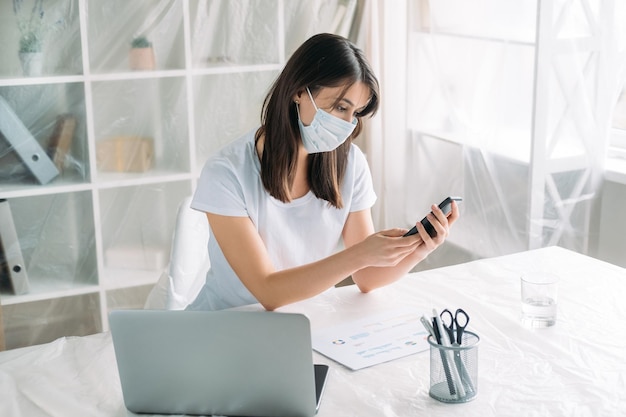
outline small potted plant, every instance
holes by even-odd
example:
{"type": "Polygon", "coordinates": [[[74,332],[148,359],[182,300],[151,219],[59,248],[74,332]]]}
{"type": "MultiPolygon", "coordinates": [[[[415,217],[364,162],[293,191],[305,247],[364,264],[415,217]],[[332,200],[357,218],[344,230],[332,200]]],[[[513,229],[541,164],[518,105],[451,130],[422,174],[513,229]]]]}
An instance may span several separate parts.
{"type": "Polygon", "coordinates": [[[27,76],[38,76],[42,75],[43,61],[42,40],[39,34],[35,32],[25,33],[20,39],[18,52],[21,64],[22,64],[23,74],[27,76]]]}
{"type": "Polygon", "coordinates": [[[132,40],[129,55],[129,65],[132,70],[154,70],[156,66],[154,50],[151,43],[146,36],[137,36],[132,40]]]}
{"type": "Polygon", "coordinates": [[[17,19],[17,23],[20,34],[18,51],[24,74],[28,76],[38,76],[42,74],[43,52],[42,52],[44,36],[46,31],[46,26],[44,20],[43,0],[36,0],[29,15],[22,14],[22,4],[23,0],[13,0],[13,9],[17,19]]]}

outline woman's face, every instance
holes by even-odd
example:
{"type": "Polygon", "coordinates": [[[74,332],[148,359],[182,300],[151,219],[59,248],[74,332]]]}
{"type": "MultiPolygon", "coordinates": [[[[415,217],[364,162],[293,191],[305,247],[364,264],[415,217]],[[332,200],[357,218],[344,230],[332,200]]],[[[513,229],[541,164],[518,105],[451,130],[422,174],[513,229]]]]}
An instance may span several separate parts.
{"type": "MultiPolygon", "coordinates": [[[[357,82],[350,87],[341,98],[345,86],[321,88],[313,97],[315,104],[319,108],[348,122],[352,122],[357,115],[367,106],[370,98],[370,88],[361,82],[357,82]]],[[[300,116],[302,123],[306,126],[311,123],[315,114],[316,110],[306,90],[298,93],[294,100],[299,106],[300,116]]]]}

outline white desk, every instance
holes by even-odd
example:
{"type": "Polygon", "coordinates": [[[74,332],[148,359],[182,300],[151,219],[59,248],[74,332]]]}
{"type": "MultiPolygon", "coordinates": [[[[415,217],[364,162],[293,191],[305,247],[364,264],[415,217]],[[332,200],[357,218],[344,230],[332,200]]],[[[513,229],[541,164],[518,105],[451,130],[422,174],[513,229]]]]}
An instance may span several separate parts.
{"type": "MultiPolygon", "coordinates": [[[[396,284],[369,294],[361,294],[353,287],[342,287],[310,300],[286,307],[280,311],[305,313],[310,317],[313,330],[357,319],[370,313],[390,310],[400,306],[412,306],[424,310],[463,307],[472,317],[468,328],[480,335],[478,382],[478,397],[470,403],[452,405],[439,403],[428,396],[429,374],[429,354],[425,352],[354,372],[315,353],[316,361],[331,364],[331,373],[318,417],[369,416],[407,417],[412,416],[615,416],[624,414],[626,409],[626,270],[559,248],[549,248],[412,274],[396,284]],[[531,269],[553,270],[561,275],[557,326],[546,329],[527,329],[520,324],[519,275],[531,269]]],[[[48,344],[0,353],[0,416],[130,416],[124,407],[109,333],[86,337],[61,339],[48,344]]]]}

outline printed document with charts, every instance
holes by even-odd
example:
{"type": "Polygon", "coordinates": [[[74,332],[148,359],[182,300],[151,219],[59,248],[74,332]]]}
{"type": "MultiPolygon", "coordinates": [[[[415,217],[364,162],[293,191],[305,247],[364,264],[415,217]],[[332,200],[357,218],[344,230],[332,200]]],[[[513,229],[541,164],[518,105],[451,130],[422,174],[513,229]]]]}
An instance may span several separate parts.
{"type": "Polygon", "coordinates": [[[357,370],[427,350],[429,346],[427,340],[428,334],[420,321],[421,313],[414,309],[404,308],[374,314],[355,321],[314,331],[312,335],[313,349],[325,356],[336,361],[353,370],[357,370]]]}

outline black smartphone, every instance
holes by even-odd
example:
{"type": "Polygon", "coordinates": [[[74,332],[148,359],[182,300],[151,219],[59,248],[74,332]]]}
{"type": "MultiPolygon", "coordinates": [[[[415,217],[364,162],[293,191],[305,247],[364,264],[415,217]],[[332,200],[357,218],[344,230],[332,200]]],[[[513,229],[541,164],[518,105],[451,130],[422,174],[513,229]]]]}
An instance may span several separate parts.
{"type": "MultiPolygon", "coordinates": [[[[460,197],[447,197],[437,206],[442,210],[444,215],[448,216],[451,210],[451,205],[452,201],[462,202],[460,201],[464,200],[460,197]]],[[[435,237],[437,234],[434,228],[426,216],[421,220],[421,222],[427,232],[431,237],[435,237]]],[[[404,236],[404,237],[412,235],[417,233],[417,229],[414,225],[404,236]]]]}

